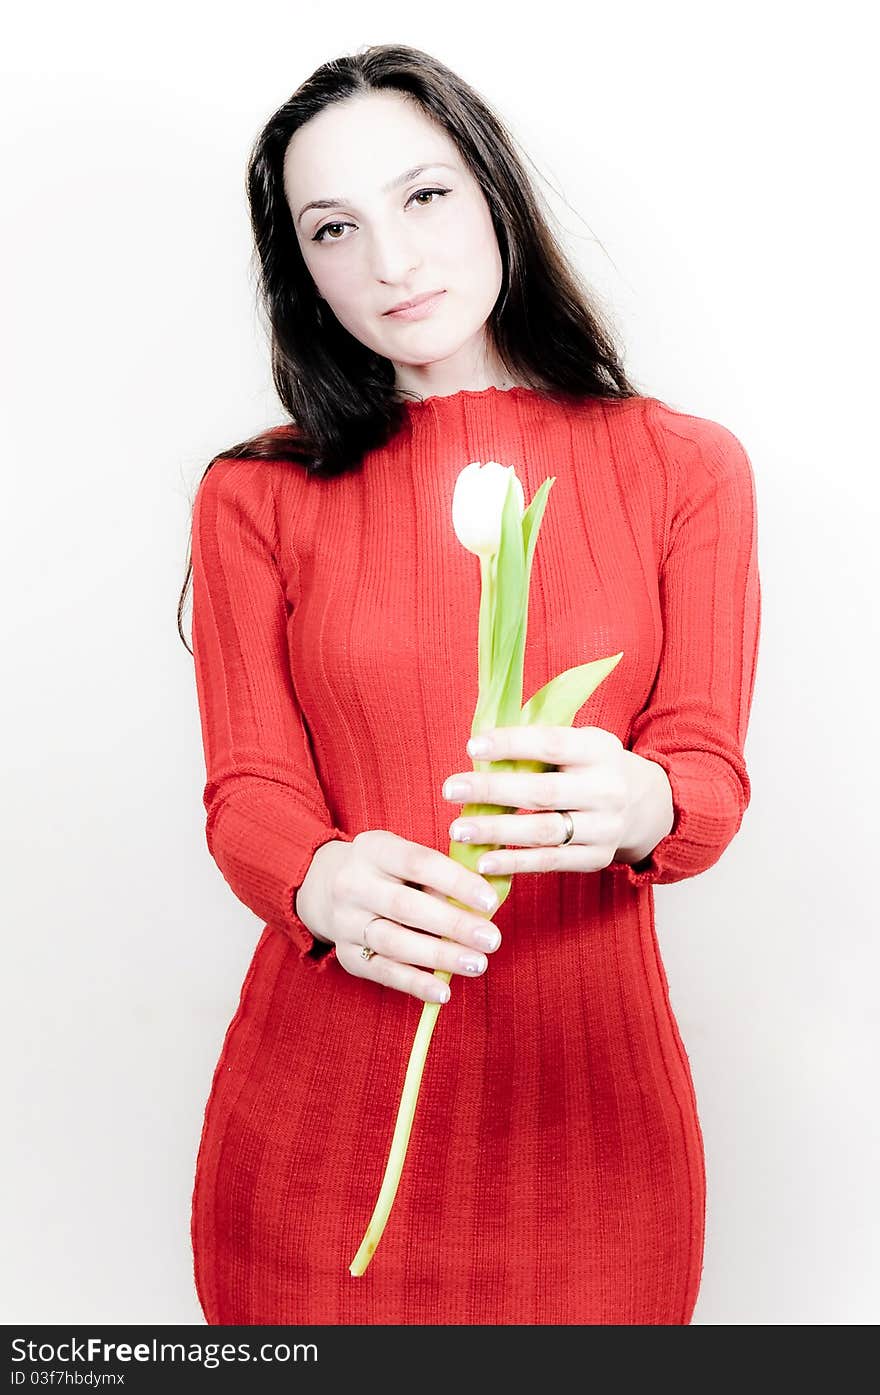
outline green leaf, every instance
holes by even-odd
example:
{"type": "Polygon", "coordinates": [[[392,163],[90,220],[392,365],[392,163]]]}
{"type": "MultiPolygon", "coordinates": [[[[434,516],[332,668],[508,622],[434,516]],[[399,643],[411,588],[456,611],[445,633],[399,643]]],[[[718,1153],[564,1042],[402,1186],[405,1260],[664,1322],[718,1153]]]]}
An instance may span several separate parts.
{"type": "Polygon", "coordinates": [[[495,725],[514,725],[518,723],[522,700],[523,667],[527,625],[531,566],[538,534],[548,495],[555,477],[545,479],[520,519],[511,475],[502,513],[501,545],[496,555],[497,567],[494,590],[495,618],[493,657],[489,691],[485,707],[495,725]]]}
{"type": "Polygon", "coordinates": [[[603,680],[612,671],[623,656],[622,652],[608,658],[598,659],[562,672],[537,691],[521,710],[520,725],[530,725],[571,726],[576,714],[603,680]]]}
{"type": "Polygon", "coordinates": [[[497,725],[516,725],[519,719],[522,703],[524,656],[527,633],[531,571],[533,556],[550,489],[556,477],[548,477],[542,483],[522,517],[522,533],[525,564],[524,568],[523,589],[518,626],[511,657],[511,664],[507,683],[500,696],[497,725]]]}
{"type": "Polygon", "coordinates": [[[532,560],[549,492],[556,477],[549,477],[544,480],[523,514],[522,523],[523,542],[526,558],[526,581],[530,580],[532,560]]]}
{"type": "Polygon", "coordinates": [[[517,496],[512,474],[509,478],[502,511],[501,536],[498,551],[495,555],[494,602],[495,610],[493,632],[492,671],[493,681],[501,673],[506,674],[509,670],[517,632],[520,623],[526,580],[524,548],[517,496]]]}

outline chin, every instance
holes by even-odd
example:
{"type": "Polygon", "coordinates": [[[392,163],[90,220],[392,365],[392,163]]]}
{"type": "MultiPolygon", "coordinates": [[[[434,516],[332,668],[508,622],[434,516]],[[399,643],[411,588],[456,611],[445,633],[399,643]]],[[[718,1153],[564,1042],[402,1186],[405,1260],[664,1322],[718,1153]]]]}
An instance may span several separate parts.
{"type": "MultiPolygon", "coordinates": [[[[433,363],[445,360],[453,356],[464,346],[469,336],[457,337],[450,339],[447,332],[441,337],[435,333],[431,334],[425,326],[421,334],[409,333],[406,344],[397,343],[380,350],[385,356],[414,367],[429,366],[433,363]]],[[[413,322],[412,328],[414,330],[417,322],[413,322]]]]}

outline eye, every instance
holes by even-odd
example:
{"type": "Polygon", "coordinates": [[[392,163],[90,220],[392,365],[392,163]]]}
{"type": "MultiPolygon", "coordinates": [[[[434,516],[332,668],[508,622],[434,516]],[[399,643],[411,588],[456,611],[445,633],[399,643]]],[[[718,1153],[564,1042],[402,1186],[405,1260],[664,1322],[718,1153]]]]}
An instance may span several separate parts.
{"type": "MultiPolygon", "coordinates": [[[[319,243],[324,241],[324,233],[331,229],[355,225],[337,221],[325,224],[317,231],[312,240],[319,243]]],[[[334,237],[330,240],[342,240],[338,237],[334,237]]]]}
{"type": "MultiPolygon", "coordinates": [[[[341,221],[335,221],[322,225],[311,239],[315,242],[322,243],[326,240],[324,234],[329,230],[356,226],[352,223],[341,221]]],[[[424,195],[437,195],[442,198],[451,191],[443,188],[423,188],[414,192],[407,201],[407,206],[415,200],[420,199],[424,195]]],[[[432,206],[435,199],[431,198],[430,202],[421,202],[416,206],[426,208],[432,206]]],[[[329,241],[340,241],[345,239],[339,236],[332,236],[329,241]]]]}
{"type": "MultiPolygon", "coordinates": [[[[408,202],[418,198],[423,194],[427,194],[431,195],[436,194],[442,197],[451,191],[446,189],[438,188],[432,188],[430,189],[422,189],[415,191],[408,202]]],[[[431,206],[428,204],[421,204],[418,206],[425,207],[431,206]]]]}

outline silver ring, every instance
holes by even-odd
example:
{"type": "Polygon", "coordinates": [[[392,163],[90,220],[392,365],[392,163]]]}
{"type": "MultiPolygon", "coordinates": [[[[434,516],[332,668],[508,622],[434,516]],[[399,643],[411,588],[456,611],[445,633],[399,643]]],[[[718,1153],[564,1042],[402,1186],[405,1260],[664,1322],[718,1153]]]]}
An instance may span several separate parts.
{"type": "Polygon", "coordinates": [[[570,812],[558,810],[565,824],[566,828],[565,835],[556,846],[563,846],[568,844],[572,841],[574,832],[574,826],[572,817],[570,812]]]}
{"type": "Polygon", "coordinates": [[[373,921],[381,918],[377,916],[372,916],[365,925],[362,932],[362,936],[363,946],[361,950],[361,958],[368,961],[378,952],[368,946],[366,939],[366,933],[369,926],[373,921]]]}

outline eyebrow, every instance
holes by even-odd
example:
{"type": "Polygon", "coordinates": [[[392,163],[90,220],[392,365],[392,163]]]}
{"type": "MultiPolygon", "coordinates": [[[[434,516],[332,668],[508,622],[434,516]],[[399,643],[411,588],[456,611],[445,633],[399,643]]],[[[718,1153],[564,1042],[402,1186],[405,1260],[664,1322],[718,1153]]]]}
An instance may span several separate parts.
{"type": "MultiPolygon", "coordinates": [[[[445,162],[432,162],[425,164],[420,164],[405,171],[382,187],[381,192],[387,193],[415,178],[427,169],[446,168],[454,171],[456,167],[445,162]]],[[[310,209],[325,209],[338,207],[350,203],[349,199],[344,196],[336,196],[308,202],[302,207],[297,217],[297,223],[301,221],[304,213],[310,209]]]]}

